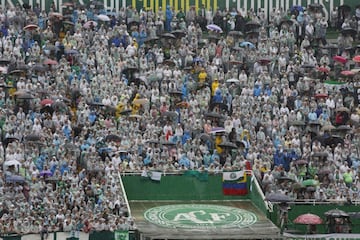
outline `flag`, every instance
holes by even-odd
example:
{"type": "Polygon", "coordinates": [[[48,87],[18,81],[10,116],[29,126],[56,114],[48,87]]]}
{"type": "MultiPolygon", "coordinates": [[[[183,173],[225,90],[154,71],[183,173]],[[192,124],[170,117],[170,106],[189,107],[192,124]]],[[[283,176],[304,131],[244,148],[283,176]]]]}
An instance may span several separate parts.
{"type": "Polygon", "coordinates": [[[160,181],[161,179],[162,173],[160,172],[154,171],[150,171],[148,174],[149,178],[152,180],[156,181],[160,181]]]}
{"type": "Polygon", "coordinates": [[[126,231],[117,230],[119,231],[115,231],[115,240],[129,240],[129,232],[125,230],[126,231]]]}
{"type": "Polygon", "coordinates": [[[186,176],[194,177],[198,179],[200,181],[208,181],[208,172],[206,171],[189,170],[188,170],[186,171],[185,171],[183,175],[186,176]]]}
{"type": "Polygon", "coordinates": [[[248,192],[247,180],[245,171],[238,171],[236,172],[224,172],[223,175],[223,194],[226,195],[246,195],[248,192]]]}

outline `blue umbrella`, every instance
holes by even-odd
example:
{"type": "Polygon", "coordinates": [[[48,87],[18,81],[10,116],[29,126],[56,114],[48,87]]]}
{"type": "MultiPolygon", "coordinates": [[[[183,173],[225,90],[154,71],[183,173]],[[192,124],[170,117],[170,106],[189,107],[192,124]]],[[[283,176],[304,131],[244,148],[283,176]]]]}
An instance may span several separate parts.
{"type": "Polygon", "coordinates": [[[20,183],[25,182],[25,178],[21,176],[16,175],[12,175],[7,177],[6,178],[6,182],[11,182],[13,183],[18,182],[20,183]]]}
{"type": "Polygon", "coordinates": [[[69,49],[71,50],[65,50],[65,54],[71,55],[69,54],[75,55],[79,53],[78,51],[74,49],[69,49]]]}
{"type": "Polygon", "coordinates": [[[219,26],[214,24],[209,24],[211,25],[207,25],[206,28],[211,31],[220,32],[220,33],[224,31],[219,26]]]}
{"type": "Polygon", "coordinates": [[[204,60],[204,59],[199,57],[195,57],[194,59],[193,57],[193,62],[203,62],[204,60]]]}
{"type": "Polygon", "coordinates": [[[247,41],[243,41],[245,42],[240,43],[240,47],[244,47],[255,48],[255,45],[252,43],[247,41]]]}

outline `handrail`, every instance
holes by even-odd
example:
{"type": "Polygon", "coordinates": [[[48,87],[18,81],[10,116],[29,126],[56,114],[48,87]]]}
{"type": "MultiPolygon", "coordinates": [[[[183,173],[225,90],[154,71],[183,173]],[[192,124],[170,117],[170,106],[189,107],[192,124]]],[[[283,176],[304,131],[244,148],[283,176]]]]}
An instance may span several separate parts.
{"type": "Polygon", "coordinates": [[[269,212],[273,212],[273,204],[269,201],[267,201],[265,196],[260,185],[255,176],[252,175],[252,179],[250,184],[253,184],[254,183],[256,188],[265,204],[266,208],[269,212]]]}
{"type": "Polygon", "coordinates": [[[122,180],[120,173],[118,173],[119,180],[121,188],[123,193],[123,197],[125,201],[128,211],[129,217],[132,217],[131,211],[127,196],[122,180]]]}

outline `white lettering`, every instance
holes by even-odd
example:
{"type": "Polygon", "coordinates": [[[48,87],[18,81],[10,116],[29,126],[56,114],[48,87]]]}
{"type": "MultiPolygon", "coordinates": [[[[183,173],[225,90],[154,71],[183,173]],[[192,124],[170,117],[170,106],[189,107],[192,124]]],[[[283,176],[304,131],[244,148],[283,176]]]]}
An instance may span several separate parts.
{"type": "Polygon", "coordinates": [[[230,215],[229,213],[209,213],[209,214],[211,217],[213,221],[221,221],[227,217],[231,216],[230,215]]]}
{"type": "Polygon", "coordinates": [[[209,220],[205,221],[197,218],[195,214],[204,215],[207,213],[205,211],[201,210],[199,211],[193,211],[186,213],[181,213],[177,214],[173,220],[174,221],[191,221],[197,224],[212,224],[213,222],[209,220]]]}

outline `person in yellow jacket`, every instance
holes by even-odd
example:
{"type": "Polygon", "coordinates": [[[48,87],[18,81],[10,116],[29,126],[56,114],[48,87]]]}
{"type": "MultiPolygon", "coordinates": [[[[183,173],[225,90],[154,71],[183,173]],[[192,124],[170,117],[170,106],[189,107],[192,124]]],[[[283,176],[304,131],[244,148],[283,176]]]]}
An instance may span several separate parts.
{"type": "Polygon", "coordinates": [[[219,147],[218,145],[222,143],[222,135],[218,134],[216,134],[215,139],[215,144],[217,152],[220,154],[223,152],[223,148],[219,147]]]}
{"type": "Polygon", "coordinates": [[[219,82],[217,78],[212,82],[211,88],[212,92],[212,96],[214,96],[216,91],[219,87],[220,83],[219,85],[219,82]]]}
{"type": "Polygon", "coordinates": [[[202,68],[198,76],[198,80],[200,85],[204,84],[206,80],[207,76],[207,74],[204,68],[202,68]]]}
{"type": "Polygon", "coordinates": [[[141,104],[136,103],[136,100],[140,99],[140,95],[141,94],[137,93],[134,98],[132,102],[132,114],[137,114],[141,107],[141,104]]]}

